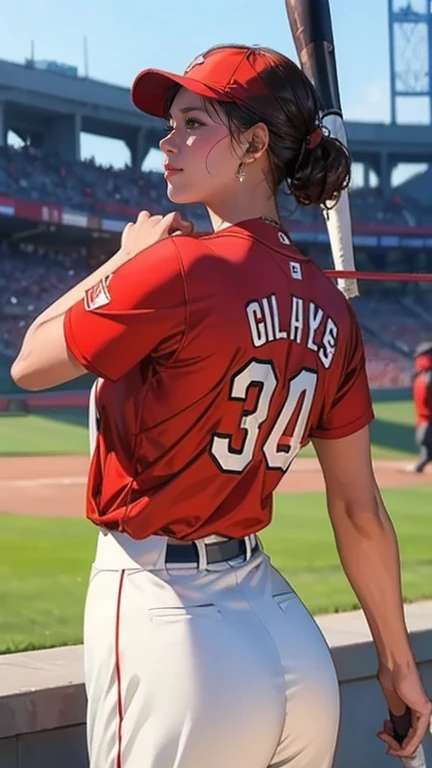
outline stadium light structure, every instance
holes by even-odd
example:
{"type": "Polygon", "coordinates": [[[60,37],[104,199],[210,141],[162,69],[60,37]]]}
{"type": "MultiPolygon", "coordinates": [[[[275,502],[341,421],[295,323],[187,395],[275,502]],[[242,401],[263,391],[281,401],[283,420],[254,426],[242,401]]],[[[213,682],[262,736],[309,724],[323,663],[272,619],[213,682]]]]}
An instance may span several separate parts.
{"type": "Polygon", "coordinates": [[[426,102],[428,109],[428,122],[432,125],[432,0],[388,0],[391,92],[391,123],[398,123],[398,105],[401,98],[411,98],[415,97],[426,102]]]}

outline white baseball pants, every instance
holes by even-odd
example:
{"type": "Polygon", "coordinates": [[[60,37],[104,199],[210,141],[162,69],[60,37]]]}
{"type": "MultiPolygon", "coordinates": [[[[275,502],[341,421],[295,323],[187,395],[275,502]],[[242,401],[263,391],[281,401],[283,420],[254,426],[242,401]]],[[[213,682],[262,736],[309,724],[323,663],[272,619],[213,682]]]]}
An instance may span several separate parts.
{"type": "Polygon", "coordinates": [[[203,556],[199,567],[188,565],[165,566],[166,539],[159,537],[137,542],[122,534],[100,533],[96,559],[91,575],[85,614],[85,666],[88,701],[88,742],[91,768],[296,768],[331,768],[339,724],[339,695],[337,679],[329,651],[316,623],[282,576],[272,568],[266,555],[261,550],[246,559],[208,565],[203,556]]]}

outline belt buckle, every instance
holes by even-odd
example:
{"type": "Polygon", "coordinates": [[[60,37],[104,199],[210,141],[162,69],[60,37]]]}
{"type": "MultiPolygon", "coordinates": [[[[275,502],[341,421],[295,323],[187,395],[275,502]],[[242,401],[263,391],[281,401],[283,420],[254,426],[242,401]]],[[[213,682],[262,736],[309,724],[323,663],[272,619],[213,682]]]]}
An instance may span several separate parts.
{"type": "Polygon", "coordinates": [[[247,562],[251,559],[252,555],[252,550],[253,550],[251,538],[253,538],[249,535],[248,535],[246,536],[245,536],[243,540],[244,540],[246,549],[245,558],[245,562],[247,562]]]}
{"type": "MultiPolygon", "coordinates": [[[[171,560],[172,565],[178,564],[191,565],[196,567],[200,570],[205,570],[208,565],[213,565],[234,560],[242,556],[244,558],[244,562],[248,562],[251,558],[257,545],[256,535],[252,534],[239,538],[216,541],[207,541],[204,539],[197,539],[188,543],[187,548],[191,547],[195,550],[189,561],[187,559],[171,560]],[[224,545],[235,540],[239,547],[239,552],[235,555],[224,557],[223,552],[224,545]],[[216,548],[222,550],[220,559],[214,560],[210,558],[211,549],[216,548]]],[[[179,546],[176,542],[170,542],[169,545],[174,547],[179,546]]],[[[167,558],[167,565],[171,561],[167,558]]],[[[181,544],[179,550],[181,552],[181,544]]]]}

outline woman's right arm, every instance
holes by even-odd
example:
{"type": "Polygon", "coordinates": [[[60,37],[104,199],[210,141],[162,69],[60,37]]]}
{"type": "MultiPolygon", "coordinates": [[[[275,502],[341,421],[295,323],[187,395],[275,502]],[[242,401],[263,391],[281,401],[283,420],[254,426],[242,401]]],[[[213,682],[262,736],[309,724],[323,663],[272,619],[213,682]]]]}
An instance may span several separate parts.
{"type": "MultiPolygon", "coordinates": [[[[97,285],[105,296],[105,303],[110,304],[110,297],[107,286],[107,280],[128,262],[151,246],[168,237],[171,233],[188,234],[193,231],[192,225],[182,219],[178,212],[173,212],[165,216],[152,216],[147,210],[139,214],[136,224],[127,224],[122,234],[121,247],[108,261],[54,302],[33,321],[24,338],[21,349],[11,368],[11,375],[16,384],[22,388],[37,391],[69,381],[83,375],[88,369],[77,359],[66,343],[64,328],[65,318],[69,310],[82,301],[87,293],[97,285]]],[[[88,310],[104,308],[102,303],[96,301],[88,310]]]]}
{"type": "Polygon", "coordinates": [[[379,736],[389,745],[390,753],[400,757],[414,752],[429,728],[432,706],[421,684],[411,649],[404,616],[399,555],[397,537],[375,481],[371,458],[369,428],[365,427],[348,437],[337,439],[314,439],[314,444],[325,479],[328,509],[342,566],[364,612],[374,640],[379,660],[378,677],[389,707],[396,714],[401,714],[408,705],[413,712],[413,730],[401,749],[386,733],[379,736]]]}

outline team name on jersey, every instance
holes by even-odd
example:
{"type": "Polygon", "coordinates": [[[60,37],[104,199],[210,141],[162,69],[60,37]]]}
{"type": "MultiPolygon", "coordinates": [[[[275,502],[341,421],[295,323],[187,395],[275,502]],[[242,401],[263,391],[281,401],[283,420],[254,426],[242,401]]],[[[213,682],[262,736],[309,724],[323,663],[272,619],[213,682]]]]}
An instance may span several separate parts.
{"type": "Polygon", "coordinates": [[[249,302],[246,307],[246,311],[253,347],[260,347],[276,340],[287,339],[299,345],[303,344],[310,350],[316,352],[324,367],[328,369],[332,362],[336,351],[338,335],[338,329],[335,321],[313,302],[295,296],[291,296],[291,308],[289,328],[281,329],[279,312],[276,295],[272,294],[266,297],[249,302]]]}

